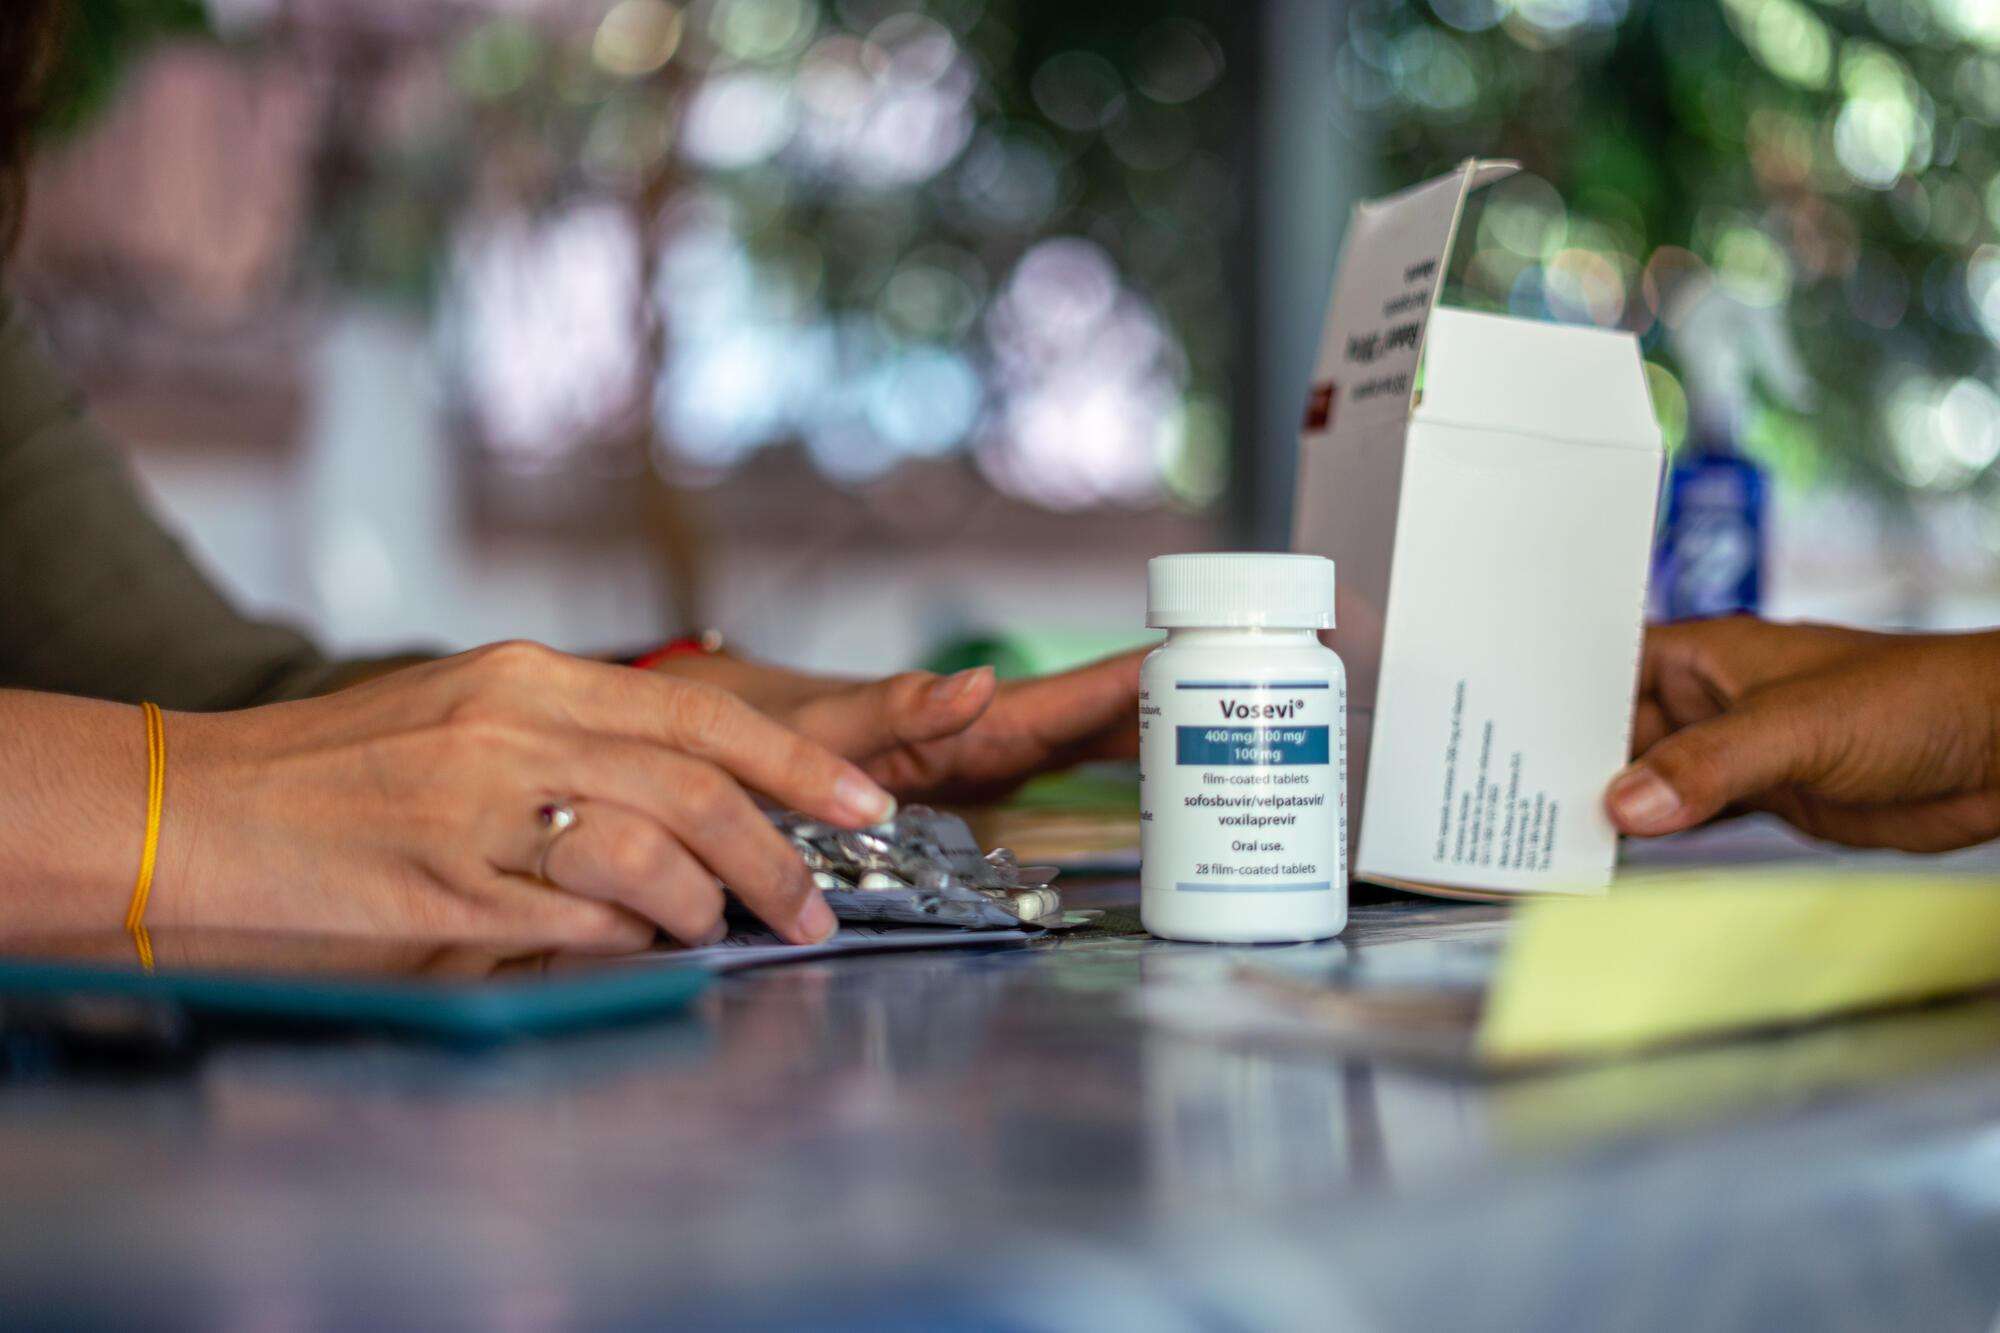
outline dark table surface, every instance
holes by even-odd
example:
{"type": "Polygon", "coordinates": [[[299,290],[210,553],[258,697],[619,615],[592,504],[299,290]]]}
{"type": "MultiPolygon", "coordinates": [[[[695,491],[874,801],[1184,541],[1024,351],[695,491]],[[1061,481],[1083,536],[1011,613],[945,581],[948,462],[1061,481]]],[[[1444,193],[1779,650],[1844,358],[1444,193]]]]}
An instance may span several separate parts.
{"type": "MultiPolygon", "coordinates": [[[[1247,952],[1099,937],[1012,948],[832,959],[728,976],[680,1020],[469,1055],[383,1040],[229,1042],[188,1073],[138,1080],[58,1078],[0,1087],[0,1322],[262,1328],[620,1325],[853,1328],[1905,1328],[1990,1330],[2000,1300],[2000,1002],[1974,1002],[1756,1041],[1495,1084],[1267,1036],[1232,1022],[1231,978],[1247,952]]],[[[1499,909],[1404,900],[1360,906],[1344,940],[1310,948],[1351,957],[1404,940],[1481,938],[1505,929],[1499,909]]],[[[1073,897],[1116,904],[1133,885],[1076,886],[1073,897]]],[[[1664,853],[1699,861],[1711,844],[1664,853]]]]}

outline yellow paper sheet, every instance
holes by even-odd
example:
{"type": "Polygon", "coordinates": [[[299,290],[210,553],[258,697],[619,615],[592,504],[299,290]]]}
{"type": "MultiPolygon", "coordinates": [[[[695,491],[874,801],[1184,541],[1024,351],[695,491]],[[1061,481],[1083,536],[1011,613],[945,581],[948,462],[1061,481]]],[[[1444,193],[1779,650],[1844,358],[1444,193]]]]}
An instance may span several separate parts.
{"type": "Polygon", "coordinates": [[[1476,1037],[1482,1061],[1510,1064],[1609,1054],[1730,1031],[1793,1024],[1830,1014],[1939,997],[2000,985],[2000,877],[1733,869],[1625,878],[1600,900],[1539,899],[1523,904],[1476,1037]]]}
{"type": "Polygon", "coordinates": [[[1924,1008],[1890,1010],[1795,1031],[1781,1041],[1719,1041],[1662,1051],[1647,1058],[1602,1060],[1558,1068],[1539,1077],[1503,1080],[1490,1091],[1494,1142],[1510,1152],[1572,1153],[1582,1144],[1775,1112],[1841,1092],[1931,1076],[1989,1061],[2000,1051],[2000,998],[1982,998],[1924,1008]]]}

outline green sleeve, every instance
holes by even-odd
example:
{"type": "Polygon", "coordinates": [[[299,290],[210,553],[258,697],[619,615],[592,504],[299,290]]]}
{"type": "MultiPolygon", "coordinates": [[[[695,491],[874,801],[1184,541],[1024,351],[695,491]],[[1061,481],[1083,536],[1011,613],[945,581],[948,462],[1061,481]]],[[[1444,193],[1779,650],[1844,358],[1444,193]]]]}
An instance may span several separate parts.
{"type": "Polygon", "coordinates": [[[121,455],[87,417],[76,393],[56,370],[18,302],[0,296],[0,685],[129,701],[151,699],[164,707],[195,710],[234,708],[315,693],[330,687],[343,671],[302,635],[286,627],[250,620],[234,610],[151,513],[121,455]]]}

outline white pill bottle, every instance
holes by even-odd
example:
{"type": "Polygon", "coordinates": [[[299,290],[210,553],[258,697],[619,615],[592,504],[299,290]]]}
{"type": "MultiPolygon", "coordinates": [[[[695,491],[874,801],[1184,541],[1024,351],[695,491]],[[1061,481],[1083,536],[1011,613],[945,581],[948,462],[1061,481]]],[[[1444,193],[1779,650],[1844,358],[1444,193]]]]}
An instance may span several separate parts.
{"type": "Polygon", "coordinates": [[[1343,663],[1316,635],[1334,624],[1335,568],[1325,557],[1288,554],[1191,554],[1156,557],[1148,563],[1148,625],[1168,630],[1168,639],[1143,662],[1140,698],[1142,921],[1149,933],[1166,939],[1224,943],[1303,941],[1336,936],[1347,924],[1346,826],[1346,681],[1343,663]]]}

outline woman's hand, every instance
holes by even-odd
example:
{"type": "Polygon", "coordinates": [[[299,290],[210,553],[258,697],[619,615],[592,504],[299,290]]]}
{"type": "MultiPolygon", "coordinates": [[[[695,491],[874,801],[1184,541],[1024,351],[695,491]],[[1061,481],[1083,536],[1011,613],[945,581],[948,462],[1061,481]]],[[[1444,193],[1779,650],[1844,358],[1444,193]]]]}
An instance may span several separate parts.
{"type": "Polygon", "coordinates": [[[168,783],[161,869],[148,919],[160,929],[250,929],[516,949],[629,950],[646,946],[659,928],[692,945],[720,935],[723,881],[781,936],[796,943],[821,940],[836,923],[793,848],[756,809],[746,788],[844,827],[871,824],[893,813],[893,799],[855,766],[715,687],[573,658],[532,644],[508,643],[404,670],[334,695],[236,713],[168,716],[168,783]],[[536,812],[549,803],[571,805],[578,822],[551,845],[536,812]],[[534,877],[546,846],[546,882],[534,877]]]}
{"type": "Polygon", "coordinates": [[[1610,784],[1605,803],[1614,822],[1624,832],[1649,837],[1689,828],[1734,807],[1771,810],[1809,834],[1852,845],[1934,851],[1967,846],[2000,835],[2000,633],[1949,635],[1881,634],[1823,626],[1785,625],[1737,617],[1654,628],[1646,639],[1634,740],[1636,761],[1610,784]]]}
{"type": "Polygon", "coordinates": [[[967,802],[998,799],[1035,774],[1089,760],[1137,756],[1137,678],[1143,652],[1131,652],[1071,671],[1030,680],[998,682],[990,668],[975,668],[943,678],[927,672],[909,672],[873,681],[834,681],[725,657],[670,658],[659,671],[721,684],[798,732],[861,764],[876,779],[902,798],[967,802]]]}

